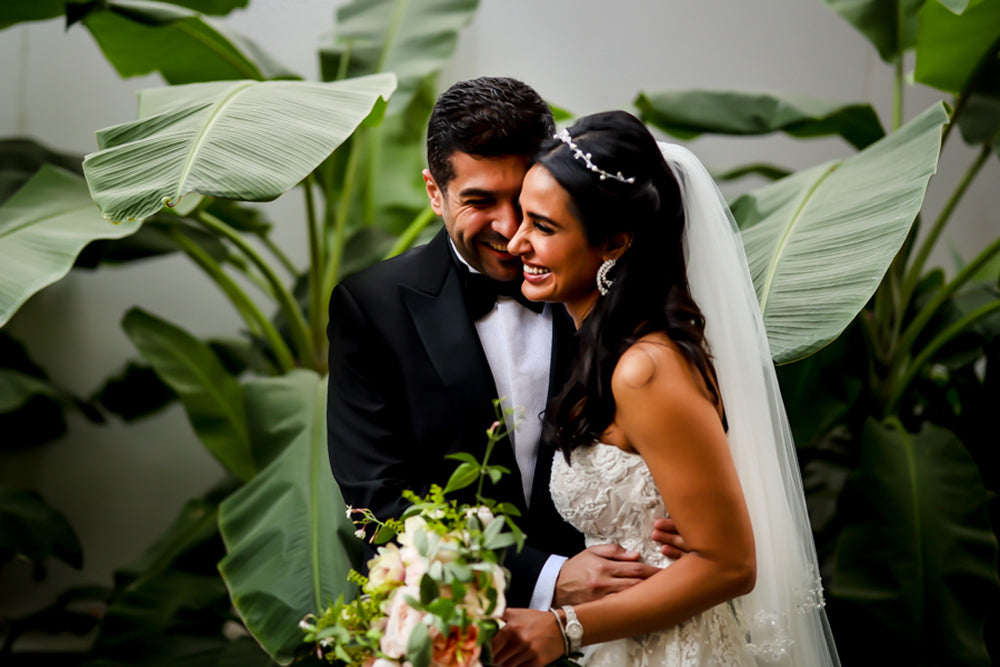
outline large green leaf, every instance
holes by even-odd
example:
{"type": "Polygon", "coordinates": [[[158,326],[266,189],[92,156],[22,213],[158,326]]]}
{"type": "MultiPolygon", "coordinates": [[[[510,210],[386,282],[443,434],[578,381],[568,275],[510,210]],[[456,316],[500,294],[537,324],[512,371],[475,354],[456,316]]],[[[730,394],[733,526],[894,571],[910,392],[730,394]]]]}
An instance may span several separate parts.
{"type": "Polygon", "coordinates": [[[992,140],[992,151],[1000,157],[1000,96],[971,95],[959,119],[958,124],[963,140],[970,145],[982,145],[992,140]]]}
{"type": "Polygon", "coordinates": [[[42,144],[28,138],[0,138],[0,204],[4,203],[14,192],[22,187],[44,164],[51,164],[76,173],[82,176],[82,155],[76,155],[55,151],[42,144]]]}
{"type": "Polygon", "coordinates": [[[826,164],[805,170],[738,198],[732,209],[743,230],[743,240],[775,361],[783,364],[807,356],[837,337],[871,297],[907,235],[923,201],[928,180],[935,171],[940,147],[940,133],[948,115],[940,102],[897,131],[843,162],[826,164]]]}
{"type": "Polygon", "coordinates": [[[760,135],[781,131],[796,137],[841,136],[855,147],[863,148],[883,137],[885,133],[873,108],[867,104],[840,104],[806,97],[763,93],[689,90],[654,93],[640,93],[634,103],[639,110],[641,119],[679,138],[689,139],[704,133],[739,135],[760,135]]]}
{"type": "Polygon", "coordinates": [[[15,24],[23,22],[44,20],[58,17],[64,15],[67,2],[81,3],[87,0],[0,0],[0,30],[15,24]]]}
{"type": "Polygon", "coordinates": [[[32,562],[36,581],[45,577],[44,560],[54,557],[78,569],[82,567],[83,553],[78,538],[64,515],[49,505],[35,492],[0,485],[0,565],[16,556],[32,562]]]}
{"type": "Polygon", "coordinates": [[[971,3],[963,13],[957,15],[937,0],[928,0],[921,10],[914,75],[917,81],[956,94],[975,82],[975,90],[1000,94],[1000,64],[996,61],[1000,46],[1000,3],[995,1],[971,3]],[[985,67],[986,75],[980,73],[985,67]]]}
{"type": "Polygon", "coordinates": [[[133,222],[114,225],[104,219],[91,200],[85,182],[77,175],[46,164],[35,176],[0,207],[0,295],[0,326],[4,325],[19,307],[32,295],[66,275],[82,248],[95,239],[119,238],[134,232],[139,226],[133,222]]]}
{"type": "Polygon", "coordinates": [[[344,503],[332,477],[328,463],[325,418],[325,380],[311,371],[297,370],[283,377],[253,381],[247,386],[247,410],[255,416],[255,436],[261,439],[260,445],[271,451],[283,450],[266,469],[221,504],[220,527],[229,554],[218,564],[235,605],[249,630],[274,659],[286,665],[303,643],[298,623],[306,614],[317,613],[341,594],[350,599],[356,589],[345,579],[360,544],[353,534],[353,525],[346,519],[344,503]]]}
{"type": "Polygon", "coordinates": [[[321,49],[321,63],[325,80],[383,72],[394,72],[399,79],[399,88],[390,103],[388,113],[393,114],[407,107],[426,78],[439,72],[451,59],[459,32],[471,19],[477,8],[478,0],[355,0],[338,8],[334,44],[321,49]]]}
{"type": "Polygon", "coordinates": [[[140,98],[140,120],[99,131],[98,141],[103,150],[85,157],[84,168],[95,201],[110,220],[142,219],[158,211],[165,202],[174,205],[188,192],[231,199],[261,201],[273,200],[312,172],[370,113],[379,100],[388,98],[396,82],[390,73],[326,84],[287,81],[202,83],[145,91],[140,98]]]}
{"type": "Polygon", "coordinates": [[[282,68],[272,72],[269,58],[257,59],[239,38],[228,36],[197,13],[167,3],[142,0],[110,0],[105,3],[93,3],[82,20],[108,59],[121,77],[130,77],[159,72],[168,83],[175,84],[220,80],[284,78],[295,76],[282,68]]]}
{"type": "Polygon", "coordinates": [[[252,453],[242,388],[235,378],[227,371],[209,347],[178,327],[137,308],[132,308],[123,319],[122,326],[128,336],[163,381],[178,394],[196,434],[214,456],[232,473],[243,480],[251,478],[257,470],[252,453]]]}
{"type": "Polygon", "coordinates": [[[842,500],[846,525],[837,543],[830,591],[854,630],[877,638],[865,664],[939,664],[990,665],[983,639],[983,622],[997,588],[997,543],[988,517],[988,496],[977,467],[963,445],[950,432],[930,425],[917,435],[869,420],[862,433],[861,459],[842,500]]]}
{"type": "Polygon", "coordinates": [[[875,47],[885,62],[893,63],[906,51],[915,45],[917,30],[917,12],[926,0],[822,0],[829,6],[862,33],[875,47]]]}

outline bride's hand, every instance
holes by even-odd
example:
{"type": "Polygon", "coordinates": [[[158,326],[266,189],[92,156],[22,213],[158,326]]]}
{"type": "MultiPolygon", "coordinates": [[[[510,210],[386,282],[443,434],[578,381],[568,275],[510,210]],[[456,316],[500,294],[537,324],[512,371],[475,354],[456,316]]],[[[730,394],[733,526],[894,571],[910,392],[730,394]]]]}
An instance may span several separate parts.
{"type": "Polygon", "coordinates": [[[562,635],[553,614],[532,609],[508,608],[503,617],[505,624],[492,641],[493,658],[492,663],[498,667],[544,667],[564,655],[564,644],[562,635]]]}

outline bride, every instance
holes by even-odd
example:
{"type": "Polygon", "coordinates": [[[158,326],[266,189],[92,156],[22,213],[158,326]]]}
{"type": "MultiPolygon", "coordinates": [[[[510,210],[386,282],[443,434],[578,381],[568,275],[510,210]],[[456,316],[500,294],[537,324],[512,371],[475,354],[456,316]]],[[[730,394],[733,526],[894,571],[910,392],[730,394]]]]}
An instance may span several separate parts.
{"type": "Polygon", "coordinates": [[[582,648],[586,667],[777,664],[813,667],[839,664],[824,613],[822,595],[796,461],[756,299],[740,241],[725,204],[702,164],[685,148],[656,142],[639,119],[619,110],[585,117],[547,142],[525,178],[520,198],[524,221],[508,247],[524,263],[522,291],[529,299],[564,303],[578,329],[577,360],[569,381],[546,411],[546,434],[558,447],[550,484],[553,498],[562,516],[585,534],[589,545],[617,541],[664,570],[629,589],[593,602],[551,610],[509,609],[494,645],[494,663],[504,667],[541,666],[582,648]],[[656,518],[668,512],[690,551],[675,562],[663,558],[648,539],[656,518]]]}

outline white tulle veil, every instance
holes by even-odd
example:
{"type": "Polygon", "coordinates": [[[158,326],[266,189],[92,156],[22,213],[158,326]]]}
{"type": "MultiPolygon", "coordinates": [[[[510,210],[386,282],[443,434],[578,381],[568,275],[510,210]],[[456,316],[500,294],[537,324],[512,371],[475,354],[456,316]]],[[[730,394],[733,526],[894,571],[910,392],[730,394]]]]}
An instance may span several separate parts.
{"type": "Polygon", "coordinates": [[[816,667],[840,665],[824,609],[822,589],[795,451],[772,360],[761,313],[737,227],[723,197],[706,169],[690,151],[678,145],[660,142],[660,148],[680,187],[686,220],[683,242],[690,292],[705,318],[705,333],[715,368],[728,421],[728,439],[752,522],[756,546],[757,579],[754,591],[734,602],[747,635],[747,647],[761,665],[816,667]]]}

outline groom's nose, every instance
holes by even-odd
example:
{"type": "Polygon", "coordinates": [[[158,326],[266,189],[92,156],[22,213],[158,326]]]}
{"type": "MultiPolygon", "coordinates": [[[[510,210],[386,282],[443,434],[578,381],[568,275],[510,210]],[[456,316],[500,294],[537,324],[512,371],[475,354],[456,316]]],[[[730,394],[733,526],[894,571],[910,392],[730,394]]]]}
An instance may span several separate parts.
{"type": "Polygon", "coordinates": [[[515,203],[504,203],[497,207],[494,218],[491,224],[492,229],[508,240],[512,238],[520,225],[522,217],[520,207],[515,203]]]}

